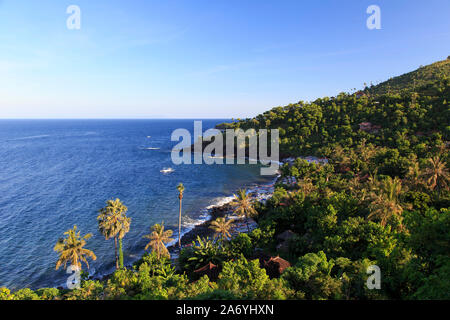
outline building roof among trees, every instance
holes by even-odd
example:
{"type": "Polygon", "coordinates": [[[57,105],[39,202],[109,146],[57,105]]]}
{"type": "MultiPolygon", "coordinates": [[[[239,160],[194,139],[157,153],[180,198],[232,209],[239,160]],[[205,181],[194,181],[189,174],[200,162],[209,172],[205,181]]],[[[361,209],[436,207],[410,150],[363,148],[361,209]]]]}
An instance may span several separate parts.
{"type": "Polygon", "coordinates": [[[195,273],[201,276],[206,275],[208,276],[210,280],[215,281],[213,280],[217,280],[219,273],[219,268],[215,265],[213,263],[209,262],[208,264],[194,271],[194,273],[195,273]]]}
{"type": "Polygon", "coordinates": [[[266,261],[265,260],[263,265],[266,270],[266,271],[270,278],[274,278],[278,277],[284,272],[286,268],[290,267],[291,265],[288,261],[277,256],[278,257],[270,257],[270,259],[266,261]]]}

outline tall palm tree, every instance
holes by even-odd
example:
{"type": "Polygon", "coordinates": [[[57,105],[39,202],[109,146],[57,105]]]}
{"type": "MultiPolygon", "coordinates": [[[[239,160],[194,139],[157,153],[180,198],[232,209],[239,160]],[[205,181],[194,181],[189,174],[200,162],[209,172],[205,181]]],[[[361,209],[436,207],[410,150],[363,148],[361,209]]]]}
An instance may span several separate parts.
{"type": "Polygon", "coordinates": [[[118,238],[119,246],[119,266],[122,270],[124,267],[123,246],[122,242],[124,237],[129,231],[130,230],[131,218],[125,216],[122,220],[122,227],[121,227],[117,237],[118,238]]]}
{"type": "Polygon", "coordinates": [[[81,270],[81,262],[85,263],[89,270],[89,264],[86,258],[91,258],[96,261],[96,255],[90,250],[84,248],[86,242],[92,235],[91,233],[87,234],[82,238],[79,230],[78,232],[76,224],[72,229],[70,229],[63,234],[67,237],[59,239],[55,246],[54,245],[54,250],[59,254],[59,258],[56,264],[56,270],[58,270],[61,265],[64,264],[64,268],[66,268],[67,262],[81,270]]]}
{"type": "Polygon", "coordinates": [[[439,156],[438,156],[428,159],[428,164],[424,171],[423,176],[427,185],[430,190],[434,190],[437,188],[439,194],[441,189],[448,187],[448,182],[450,178],[450,174],[445,161],[441,160],[439,156]]]}
{"type": "Polygon", "coordinates": [[[252,202],[245,189],[239,189],[237,193],[233,195],[234,199],[231,204],[232,205],[236,207],[234,211],[236,213],[240,216],[245,216],[248,230],[249,233],[250,231],[249,226],[249,222],[248,220],[250,216],[257,213],[253,206],[252,202]]]}
{"type": "Polygon", "coordinates": [[[97,218],[98,220],[98,226],[99,230],[106,240],[109,240],[110,238],[114,238],[115,251],[116,269],[119,269],[119,258],[117,252],[117,243],[119,240],[120,262],[120,268],[123,268],[123,259],[122,240],[125,235],[130,229],[131,219],[126,216],[127,208],[119,199],[114,200],[110,200],[106,201],[106,207],[102,208],[97,218]]]}
{"type": "Polygon", "coordinates": [[[368,219],[373,219],[375,218],[380,219],[380,225],[385,226],[386,224],[393,215],[399,217],[403,211],[403,209],[399,203],[399,199],[398,198],[401,193],[402,189],[402,185],[400,179],[396,177],[393,180],[391,177],[387,177],[381,184],[378,191],[372,193],[372,201],[370,205],[371,212],[368,216],[368,219]]]}
{"type": "Polygon", "coordinates": [[[211,224],[210,228],[214,230],[216,235],[216,236],[220,236],[220,238],[222,241],[231,237],[230,231],[233,220],[229,220],[227,221],[224,217],[220,217],[215,220],[216,221],[211,222],[211,224]]]}
{"type": "Polygon", "coordinates": [[[181,250],[181,222],[182,204],[183,194],[185,189],[184,185],[181,183],[179,183],[177,187],[177,189],[179,193],[178,197],[179,199],[179,226],[178,241],[179,247],[181,250]]]}
{"type": "Polygon", "coordinates": [[[156,252],[158,259],[162,256],[166,256],[166,257],[170,258],[169,252],[165,245],[165,244],[174,240],[171,237],[173,233],[172,230],[164,230],[164,223],[160,224],[156,224],[150,229],[152,230],[151,234],[145,235],[144,234],[143,238],[150,239],[150,241],[145,247],[145,251],[150,247],[156,252]]]}

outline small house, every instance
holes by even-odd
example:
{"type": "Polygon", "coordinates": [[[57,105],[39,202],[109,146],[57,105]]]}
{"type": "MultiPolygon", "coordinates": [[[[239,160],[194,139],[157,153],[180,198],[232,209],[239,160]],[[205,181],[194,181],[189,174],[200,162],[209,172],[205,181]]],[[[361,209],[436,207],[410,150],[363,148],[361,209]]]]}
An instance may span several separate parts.
{"type": "Polygon", "coordinates": [[[270,257],[270,259],[264,262],[263,266],[270,278],[277,278],[281,276],[281,275],[285,270],[286,269],[292,265],[288,262],[289,261],[283,259],[278,256],[276,257],[270,257]]]}

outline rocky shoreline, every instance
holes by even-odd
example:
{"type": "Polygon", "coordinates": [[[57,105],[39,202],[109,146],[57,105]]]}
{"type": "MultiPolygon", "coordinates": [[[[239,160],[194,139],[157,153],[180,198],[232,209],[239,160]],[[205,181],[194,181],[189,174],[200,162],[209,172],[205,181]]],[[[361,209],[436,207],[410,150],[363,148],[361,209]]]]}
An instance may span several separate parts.
{"type": "MultiPolygon", "coordinates": [[[[196,241],[197,237],[205,238],[206,237],[210,237],[210,238],[214,236],[214,231],[210,228],[212,221],[220,217],[226,217],[232,214],[233,210],[232,206],[228,203],[215,207],[210,209],[209,215],[210,215],[209,219],[195,226],[181,237],[181,242],[182,248],[190,244],[194,241],[196,241]]],[[[178,256],[179,252],[178,241],[172,245],[167,248],[172,256],[178,256]]]]}
{"type": "MultiPolygon", "coordinates": [[[[230,201],[224,204],[212,207],[209,210],[209,219],[195,226],[181,237],[181,243],[182,247],[189,245],[196,241],[197,237],[203,238],[207,237],[211,238],[214,237],[214,231],[210,228],[212,221],[213,221],[220,217],[224,217],[228,219],[232,219],[233,221],[230,234],[235,235],[242,232],[248,233],[246,222],[244,217],[239,217],[234,214],[234,209],[230,201]]],[[[258,186],[248,194],[255,201],[264,201],[271,197],[276,178],[273,183],[268,185],[258,186]]],[[[179,252],[178,241],[167,248],[172,256],[178,257],[179,252]]],[[[256,229],[257,224],[253,219],[249,219],[250,230],[256,229]]]]}

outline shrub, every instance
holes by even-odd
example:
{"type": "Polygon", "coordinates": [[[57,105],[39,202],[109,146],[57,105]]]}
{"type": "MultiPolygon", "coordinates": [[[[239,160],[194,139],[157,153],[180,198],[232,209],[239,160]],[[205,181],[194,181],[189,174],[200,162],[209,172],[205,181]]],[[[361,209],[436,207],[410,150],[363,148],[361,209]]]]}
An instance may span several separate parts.
{"type": "Polygon", "coordinates": [[[242,298],[259,298],[263,296],[265,287],[269,279],[269,278],[265,270],[260,268],[258,260],[248,261],[243,255],[240,258],[234,261],[225,262],[217,283],[220,289],[232,292],[233,294],[242,298]]]}
{"type": "Polygon", "coordinates": [[[36,290],[36,292],[41,299],[46,300],[54,300],[60,297],[60,291],[56,288],[43,288],[41,289],[36,290]]]}

